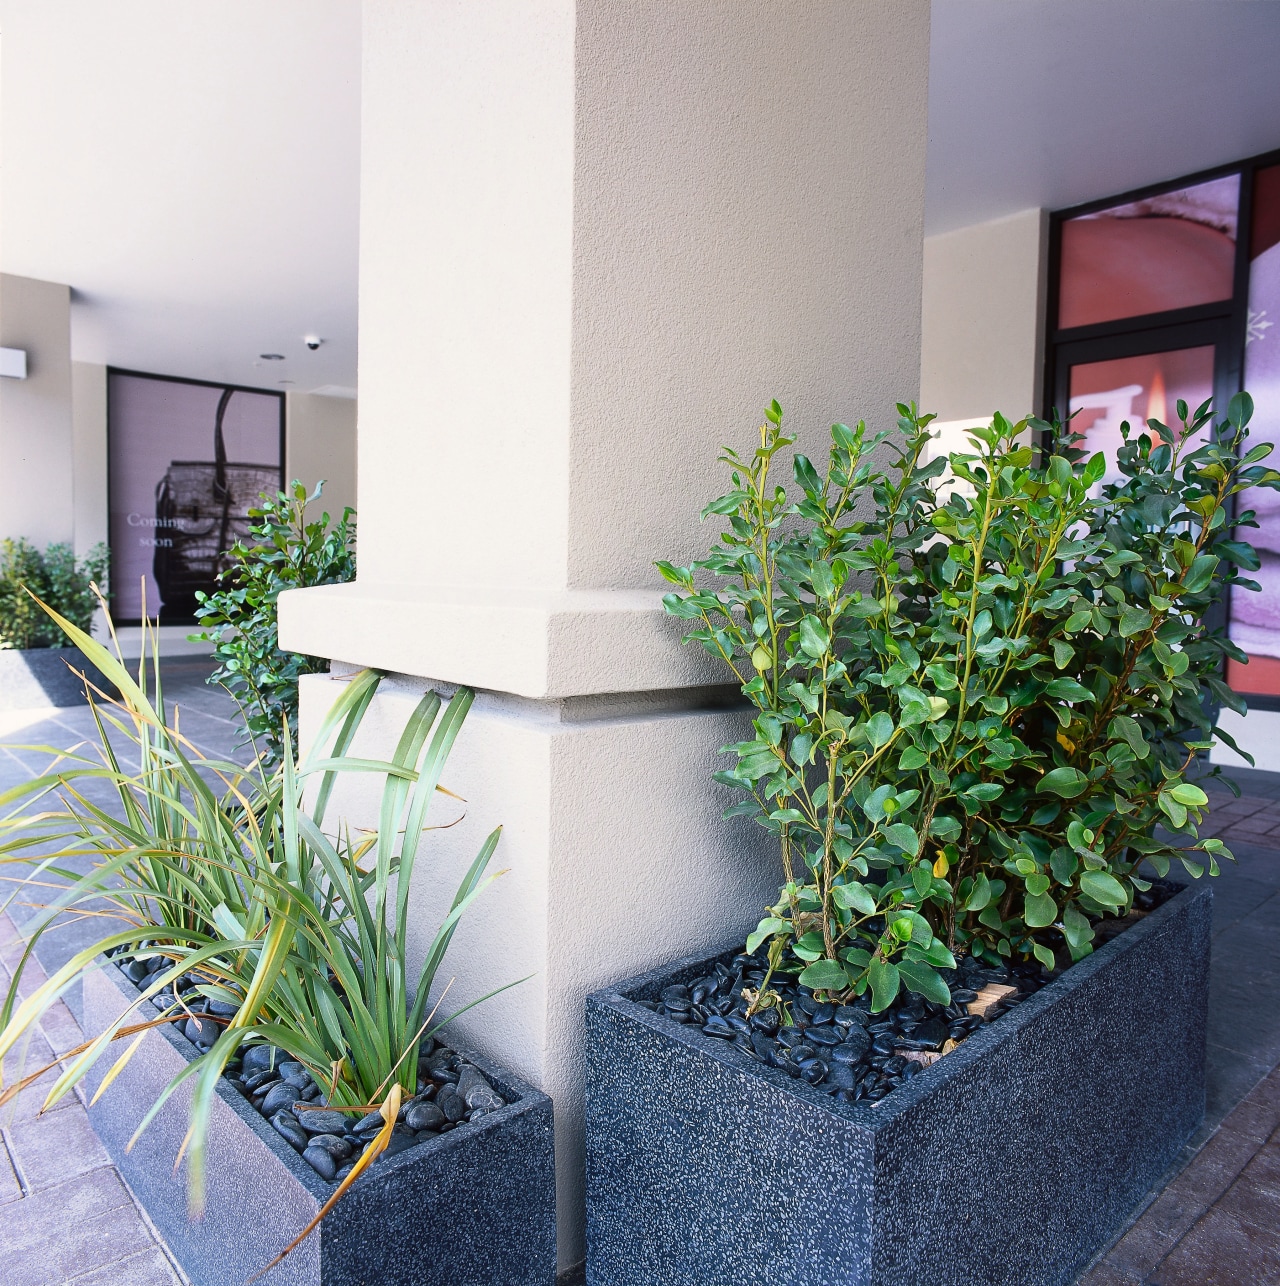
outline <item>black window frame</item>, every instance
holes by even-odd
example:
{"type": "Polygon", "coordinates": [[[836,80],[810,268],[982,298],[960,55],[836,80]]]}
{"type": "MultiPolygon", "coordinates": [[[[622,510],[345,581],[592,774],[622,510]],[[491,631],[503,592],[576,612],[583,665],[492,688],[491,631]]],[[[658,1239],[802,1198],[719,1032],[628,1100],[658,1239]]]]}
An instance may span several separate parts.
{"type": "MultiPolygon", "coordinates": [[[[1258,170],[1280,165],[1280,149],[1056,211],[1050,212],[1046,300],[1042,416],[1051,421],[1057,409],[1064,418],[1069,404],[1069,375],[1073,365],[1213,344],[1215,351],[1213,390],[1215,406],[1224,408],[1232,396],[1243,388],[1253,214],[1254,176],[1258,170]],[[1237,174],[1241,177],[1232,296],[1221,301],[1069,328],[1057,327],[1060,303],[1063,225],[1072,219],[1237,174]]],[[[1280,711],[1280,696],[1240,692],[1252,709],[1280,711]]],[[[1229,603],[1224,601],[1213,624],[1227,626],[1229,603]]]]}

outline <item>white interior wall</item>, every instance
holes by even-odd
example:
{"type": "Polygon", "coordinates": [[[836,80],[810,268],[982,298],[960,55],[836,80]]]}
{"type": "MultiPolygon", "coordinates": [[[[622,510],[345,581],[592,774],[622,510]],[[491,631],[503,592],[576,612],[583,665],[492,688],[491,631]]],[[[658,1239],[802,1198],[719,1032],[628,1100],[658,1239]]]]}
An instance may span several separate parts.
{"type": "Polygon", "coordinates": [[[357,404],[354,398],[293,392],[286,394],[286,480],[299,479],[312,490],[320,479],[325,483],[319,507],[336,520],[346,506],[356,506],[356,436],[357,404]]]}
{"type": "Polygon", "coordinates": [[[107,390],[106,367],[100,364],[72,361],[72,414],[73,436],[72,479],[74,503],[74,541],[77,555],[83,557],[95,544],[108,542],[107,437],[107,390]]]}
{"type": "Polygon", "coordinates": [[[1008,217],[925,238],[922,310],[921,409],[936,414],[941,422],[988,420],[997,409],[1015,421],[1028,414],[1040,414],[1043,364],[1043,322],[1047,276],[1047,212],[1033,208],[1008,217]]]}
{"type": "Polygon", "coordinates": [[[70,351],[70,289],[65,285],[2,273],[0,277],[0,346],[22,349],[27,353],[27,379],[0,378],[0,537],[26,538],[41,547],[54,542],[72,543],[75,538],[75,503],[71,463],[73,456],[72,371],[70,351]]]}

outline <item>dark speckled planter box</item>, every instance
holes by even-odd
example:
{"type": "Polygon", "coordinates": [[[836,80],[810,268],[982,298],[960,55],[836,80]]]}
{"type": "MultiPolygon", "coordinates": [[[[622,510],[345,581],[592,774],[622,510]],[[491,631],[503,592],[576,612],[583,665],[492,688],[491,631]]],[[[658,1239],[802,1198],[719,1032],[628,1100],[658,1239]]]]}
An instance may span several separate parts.
{"type": "Polygon", "coordinates": [[[879,1103],[840,1104],[809,1085],[634,1003],[702,975],[716,957],[685,961],[589,997],[587,1101],[588,1286],[1054,1286],[1072,1282],[1169,1166],[1202,1117],[1212,891],[1200,884],[1186,889],[879,1103]]]}
{"type": "MultiPolygon", "coordinates": [[[[314,1234],[261,1280],[263,1286],[551,1286],[556,1276],[552,1103],[546,1096],[478,1057],[472,1059],[509,1102],[506,1108],[376,1164],[347,1193],[314,1234]]],[[[174,1160],[186,1129],[189,1094],[179,1090],[127,1154],[124,1147],[159,1090],[199,1052],[168,1023],[152,1031],[124,1071],[89,1111],[93,1126],[130,1186],[195,1286],[242,1286],[300,1232],[334,1191],[230,1084],[219,1085],[210,1134],[207,1208],[202,1223],[187,1219],[185,1174],[174,1175],[174,1160]]],[[[85,979],[85,1035],[97,1034],[138,994],[118,970],[109,965],[85,979]]],[[[105,1056],[89,1080],[90,1098],[114,1060],[105,1056]]]]}

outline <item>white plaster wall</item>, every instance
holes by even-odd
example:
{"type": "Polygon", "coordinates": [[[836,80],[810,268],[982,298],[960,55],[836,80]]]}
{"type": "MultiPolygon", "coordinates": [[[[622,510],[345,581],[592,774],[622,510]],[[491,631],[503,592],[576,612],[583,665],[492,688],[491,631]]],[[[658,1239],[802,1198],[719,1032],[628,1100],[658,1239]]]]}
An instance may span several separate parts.
{"type": "Polygon", "coordinates": [[[784,407],[786,425],[822,457],[832,420],[894,425],[894,403],[918,397],[924,165],[930,6],[916,0],[885,5],[826,0],[798,5],[765,0],[709,0],[675,5],[666,0],[581,0],[578,7],[569,584],[574,587],[654,585],[654,558],[688,559],[705,550],[710,533],[696,515],[729,485],[717,458],[722,443],[753,450],[762,409],[775,396],[784,407]]]}
{"type": "Polygon", "coordinates": [[[360,551],[362,579],[403,583],[563,586],[565,574],[573,176],[573,0],[372,0],[365,4],[362,133],[360,300],[360,551]]]}
{"type": "Polygon", "coordinates": [[[70,289],[65,285],[6,274],[0,275],[0,346],[26,350],[29,376],[24,380],[0,378],[0,537],[25,537],[41,547],[52,542],[73,542],[75,535],[75,505],[71,464],[73,457],[72,384],[70,349],[70,289]]]}
{"type": "Polygon", "coordinates": [[[1045,292],[1047,277],[1047,212],[1032,208],[1011,216],[925,238],[920,408],[938,415],[941,421],[982,419],[986,423],[997,409],[1013,421],[1041,410],[1045,292]]]}
{"type": "Polygon", "coordinates": [[[1230,710],[1222,709],[1218,717],[1218,725],[1235,740],[1241,749],[1252,755],[1255,761],[1252,765],[1224,743],[1216,743],[1209,756],[1212,763],[1241,767],[1254,767],[1264,771],[1280,772],[1280,712],[1253,710],[1243,717],[1230,710]]]}
{"type": "Polygon", "coordinates": [[[690,5],[499,1],[487,6],[374,0],[366,6],[361,305],[360,574],[339,593],[292,592],[280,601],[285,646],[397,670],[457,677],[457,652],[479,660],[500,651],[471,681],[537,696],[706,683],[671,647],[655,593],[637,639],[662,641],[665,667],[615,642],[620,621],[636,619],[630,602],[561,601],[558,593],[660,586],[652,560],[695,556],[713,536],[696,515],[727,484],[716,458],[724,441],[751,449],[764,403],[777,394],[804,441],[819,449],[832,419],[864,416],[882,425],[919,389],[920,298],[929,7],[923,0],[886,7],[828,2],[801,7],[746,0],[690,5]],[[533,602],[534,623],[512,622],[519,648],[489,623],[533,602]],[[572,647],[541,622],[574,618],[572,647]],[[554,676],[586,671],[593,687],[572,687],[554,676]]]}
{"type": "Polygon", "coordinates": [[[317,509],[328,512],[335,521],[346,506],[356,507],[356,439],[357,401],[352,398],[290,392],[286,396],[286,478],[299,478],[312,490],[318,481],[324,480],[325,486],[317,509]]]}
{"type": "Polygon", "coordinates": [[[108,542],[107,390],[106,367],[100,364],[73,361],[71,365],[72,379],[72,418],[73,440],[72,478],[74,513],[74,544],[78,556],[82,556],[96,544],[108,542]]]}

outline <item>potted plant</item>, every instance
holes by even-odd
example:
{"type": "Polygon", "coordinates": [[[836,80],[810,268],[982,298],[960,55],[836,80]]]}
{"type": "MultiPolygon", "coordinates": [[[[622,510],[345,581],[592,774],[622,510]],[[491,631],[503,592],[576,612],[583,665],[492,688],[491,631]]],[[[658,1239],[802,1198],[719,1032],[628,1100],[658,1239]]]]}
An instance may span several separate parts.
{"type": "Polygon", "coordinates": [[[1192,779],[1214,735],[1213,703],[1243,704],[1218,677],[1234,646],[1209,621],[1225,587],[1256,588],[1237,571],[1258,566],[1234,499],[1249,486],[1280,487],[1280,475],[1260,465],[1271,446],[1247,447],[1248,395],[1237,396],[1222,424],[1179,403],[1180,428],[1126,429],[1116,484],[1061,426],[1000,418],[972,435],[973,452],[925,462],[931,418],[902,405],[897,436],[835,425],[826,470],[794,457],[795,502],[771,478],[776,455],[790,445],[774,402],[753,455],[726,452],[733,488],[706,509],[730,524],[707,558],[689,567],[658,565],[678,590],[665,601],[701,644],[733,668],[756,712],[751,739],[726,749],[737,761],[717,778],[746,795],[726,815],[749,815],[777,838],[784,885],[750,938],[589,998],[587,1113],[588,1280],[594,1286],[647,1282],[1054,1283],[1071,1281],[1175,1156],[1201,1117],[1210,891],[1165,879],[1174,867],[1196,877],[1229,855],[1219,840],[1196,838],[1206,794],[1192,779]]]}
{"type": "MultiPolygon", "coordinates": [[[[485,873],[501,834],[495,830],[482,846],[417,970],[410,970],[407,905],[431,802],[473,696],[463,688],[446,703],[435,692],[423,696],[387,762],[354,756],[350,747],[381,678],[369,671],[351,680],[307,755],[295,763],[287,727],[278,769],[244,768],[202,757],[163,717],[157,663],[153,702],[144,657],[137,676],[63,617],[50,614],[121,691],[120,702],[92,707],[103,731],[100,757],[66,756],[53,773],[12,792],[33,805],[2,822],[0,860],[30,868],[10,896],[30,896],[56,878],[64,887],[32,932],[0,1013],[0,1059],[71,983],[83,981],[85,1043],[69,1054],[46,1099],[50,1104],[83,1082],[92,1120],[110,1154],[194,1282],[238,1286],[255,1274],[277,1283],[550,1284],[555,1271],[552,1115],[547,1097],[484,1059],[441,1043],[446,995],[432,990],[458,920],[494,876],[485,873]],[[43,935],[67,912],[103,915],[110,929],[20,1001],[21,969],[43,935]],[[355,836],[324,821],[337,778],[348,771],[385,777],[380,828],[355,836]],[[115,787],[115,808],[90,804],[81,786],[95,780],[115,787]],[[120,762],[122,737],[138,748],[137,772],[120,762]],[[185,1159],[187,1184],[174,1175],[185,1159]]],[[[38,1069],[0,1091],[0,1105],[48,1069],[38,1069]]]]}
{"type": "Polygon", "coordinates": [[[79,562],[68,544],[54,543],[42,551],[27,541],[7,539],[0,543],[0,710],[10,710],[66,707],[85,704],[85,677],[100,687],[105,681],[79,649],[67,646],[67,639],[38,606],[36,599],[46,602],[88,632],[97,606],[95,585],[104,584],[109,557],[105,545],[97,545],[79,562]]]}

